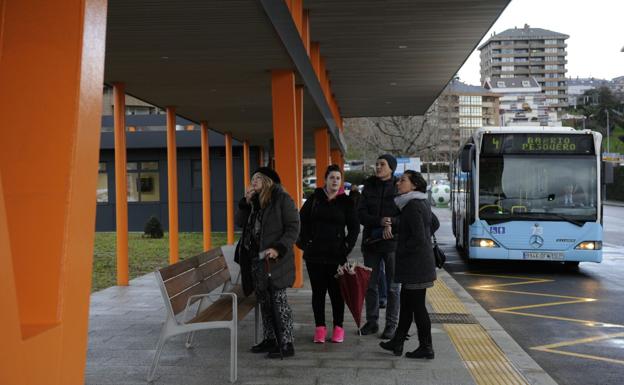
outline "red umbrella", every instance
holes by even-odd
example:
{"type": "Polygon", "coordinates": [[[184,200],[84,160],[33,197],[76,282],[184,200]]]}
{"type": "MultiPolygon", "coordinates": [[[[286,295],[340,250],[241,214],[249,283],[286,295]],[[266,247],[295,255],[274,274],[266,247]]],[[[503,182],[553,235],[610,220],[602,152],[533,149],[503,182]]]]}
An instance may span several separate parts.
{"type": "Polygon", "coordinates": [[[361,315],[366,292],[371,275],[372,269],[358,264],[353,264],[348,262],[343,265],[340,265],[336,276],[338,280],[343,298],[350,311],[359,330],[361,325],[361,315]]]}

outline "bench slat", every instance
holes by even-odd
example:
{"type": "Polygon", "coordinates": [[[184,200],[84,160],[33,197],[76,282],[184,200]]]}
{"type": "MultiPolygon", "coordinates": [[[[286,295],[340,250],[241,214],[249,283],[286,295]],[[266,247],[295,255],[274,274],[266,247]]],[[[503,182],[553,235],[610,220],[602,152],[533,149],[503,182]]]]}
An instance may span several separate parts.
{"type": "Polygon", "coordinates": [[[161,269],[159,271],[164,282],[189,270],[216,258],[222,257],[224,258],[221,248],[215,248],[179,262],[161,269]]]}
{"type": "Polygon", "coordinates": [[[195,268],[194,268],[172,278],[164,282],[169,298],[171,298],[191,287],[195,285],[202,280],[209,279],[218,272],[224,269],[227,269],[227,265],[224,258],[213,258],[195,268]]]}
{"type": "MultiPolygon", "coordinates": [[[[215,302],[187,323],[192,323],[212,321],[221,321],[230,320],[232,316],[231,298],[227,297],[224,297],[215,302]]],[[[237,294],[238,320],[239,321],[243,320],[248,313],[255,307],[256,301],[255,296],[244,297],[242,295],[237,294]]]]}
{"type": "MultiPolygon", "coordinates": [[[[177,314],[185,309],[188,298],[193,295],[209,293],[221,286],[231,278],[228,269],[223,269],[216,274],[192,287],[185,291],[178,294],[170,299],[172,309],[174,314],[177,314]]],[[[193,300],[191,303],[195,302],[197,300],[193,300]]]]}

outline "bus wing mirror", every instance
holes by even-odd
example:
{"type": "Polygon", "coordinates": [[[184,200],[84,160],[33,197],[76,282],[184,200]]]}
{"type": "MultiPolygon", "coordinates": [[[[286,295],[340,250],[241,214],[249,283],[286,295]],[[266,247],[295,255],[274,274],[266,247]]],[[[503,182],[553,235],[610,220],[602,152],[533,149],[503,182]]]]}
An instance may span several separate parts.
{"type": "Polygon", "coordinates": [[[614,167],[613,163],[609,162],[602,162],[602,180],[604,184],[613,184],[614,182],[614,167]]]}
{"type": "Polygon", "coordinates": [[[464,172],[471,172],[473,160],[473,155],[474,153],[472,144],[466,144],[463,148],[461,154],[461,171],[464,172]]]}

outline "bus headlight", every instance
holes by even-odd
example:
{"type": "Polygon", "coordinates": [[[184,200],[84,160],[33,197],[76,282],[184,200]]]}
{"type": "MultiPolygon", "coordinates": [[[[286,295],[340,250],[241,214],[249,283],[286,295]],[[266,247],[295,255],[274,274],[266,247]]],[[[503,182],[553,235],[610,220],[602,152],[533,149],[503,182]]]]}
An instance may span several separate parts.
{"type": "Polygon", "coordinates": [[[602,248],[602,241],[586,241],[579,243],[575,248],[575,249],[580,250],[601,250],[602,248]]]}
{"type": "Polygon", "coordinates": [[[484,238],[473,238],[472,237],[470,246],[474,247],[495,248],[499,247],[499,245],[494,241],[490,239],[484,238]]]}

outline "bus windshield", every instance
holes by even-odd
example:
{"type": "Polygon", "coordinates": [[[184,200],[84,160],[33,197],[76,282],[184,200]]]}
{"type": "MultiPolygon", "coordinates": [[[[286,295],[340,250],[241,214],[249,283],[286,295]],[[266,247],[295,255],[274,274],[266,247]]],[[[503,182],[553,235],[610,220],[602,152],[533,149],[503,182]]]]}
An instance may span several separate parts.
{"type": "Polygon", "coordinates": [[[587,155],[506,155],[484,156],[479,159],[479,218],[496,222],[511,220],[564,220],[577,224],[597,220],[597,178],[596,157],[587,155]]]}

